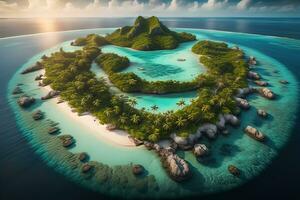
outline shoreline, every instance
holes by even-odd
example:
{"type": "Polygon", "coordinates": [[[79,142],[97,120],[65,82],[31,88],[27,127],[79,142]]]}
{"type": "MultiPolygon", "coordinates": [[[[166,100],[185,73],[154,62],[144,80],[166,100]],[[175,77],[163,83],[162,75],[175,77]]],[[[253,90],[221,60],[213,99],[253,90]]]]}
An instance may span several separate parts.
{"type": "MultiPolygon", "coordinates": [[[[85,127],[90,130],[91,133],[95,135],[99,139],[107,141],[113,144],[125,147],[136,147],[136,145],[128,138],[129,134],[124,131],[120,130],[116,130],[110,131],[106,129],[106,125],[104,124],[105,125],[100,124],[98,119],[92,115],[91,114],[80,116],[76,112],[72,112],[72,108],[69,106],[67,102],[65,102],[58,104],[57,103],[59,96],[48,100],[45,100],[51,103],[56,104],[57,107],[64,113],[69,117],[73,119],[76,123],[80,123],[81,124],[85,127]]],[[[41,87],[39,88],[47,93],[53,90],[50,86],[44,86],[46,87],[41,87]]]]}

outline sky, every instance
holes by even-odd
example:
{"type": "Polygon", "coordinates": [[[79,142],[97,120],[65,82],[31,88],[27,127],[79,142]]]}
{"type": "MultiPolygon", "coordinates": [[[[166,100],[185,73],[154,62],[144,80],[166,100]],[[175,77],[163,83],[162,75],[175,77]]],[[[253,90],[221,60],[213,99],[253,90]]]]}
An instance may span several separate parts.
{"type": "Polygon", "coordinates": [[[300,0],[124,0],[40,0],[0,0],[0,18],[6,18],[29,17],[49,18],[50,17],[134,17],[139,15],[146,16],[150,16],[155,15],[161,17],[300,17],[300,0]]]}

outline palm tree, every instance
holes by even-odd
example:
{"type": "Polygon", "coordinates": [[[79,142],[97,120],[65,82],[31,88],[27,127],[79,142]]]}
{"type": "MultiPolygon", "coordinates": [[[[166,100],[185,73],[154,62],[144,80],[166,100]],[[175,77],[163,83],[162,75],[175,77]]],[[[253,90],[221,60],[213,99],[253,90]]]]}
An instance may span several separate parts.
{"type": "Polygon", "coordinates": [[[124,115],[122,115],[119,119],[120,123],[125,124],[127,122],[128,118],[124,115]]]}
{"type": "Polygon", "coordinates": [[[93,105],[96,107],[99,107],[101,103],[102,102],[98,99],[97,99],[93,101],[93,105]]]}
{"type": "Polygon", "coordinates": [[[181,107],[185,105],[185,101],[183,99],[178,102],[176,104],[181,107]]]}
{"type": "Polygon", "coordinates": [[[193,112],[188,115],[188,119],[192,121],[195,120],[198,114],[197,112],[193,112]]]}
{"type": "Polygon", "coordinates": [[[169,123],[165,123],[164,125],[163,123],[163,129],[165,130],[169,130],[171,127],[169,123]]]}
{"type": "Polygon", "coordinates": [[[210,108],[210,106],[208,105],[203,105],[201,110],[204,112],[207,112],[210,108]]]}
{"type": "Polygon", "coordinates": [[[157,111],[159,107],[156,105],[154,105],[150,108],[154,111],[157,111]]]}
{"type": "Polygon", "coordinates": [[[179,127],[183,127],[185,125],[186,119],[184,119],[181,117],[179,117],[176,122],[176,125],[179,127]]]}
{"type": "Polygon", "coordinates": [[[129,105],[133,107],[137,105],[137,100],[135,99],[129,99],[128,102],[129,105]]]}
{"type": "Polygon", "coordinates": [[[131,120],[134,124],[138,124],[140,120],[140,117],[138,115],[134,114],[133,116],[132,114],[131,120]]]}
{"type": "Polygon", "coordinates": [[[120,107],[118,106],[114,106],[114,112],[117,114],[121,113],[120,112],[120,107]]]}
{"type": "Polygon", "coordinates": [[[113,111],[109,108],[105,110],[104,113],[107,117],[110,117],[112,115],[113,111]]]}

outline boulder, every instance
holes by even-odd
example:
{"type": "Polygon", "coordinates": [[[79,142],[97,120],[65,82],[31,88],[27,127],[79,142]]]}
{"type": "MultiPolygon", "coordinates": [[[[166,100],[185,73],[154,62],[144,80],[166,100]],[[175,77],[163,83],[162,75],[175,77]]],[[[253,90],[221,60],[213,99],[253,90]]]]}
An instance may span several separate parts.
{"type": "Polygon", "coordinates": [[[48,94],[42,97],[41,96],[41,100],[47,100],[55,97],[59,95],[61,93],[58,91],[53,90],[49,92],[48,93],[48,94]]]}
{"type": "Polygon", "coordinates": [[[225,113],[224,118],[226,122],[227,123],[228,123],[233,126],[238,126],[240,123],[239,119],[235,116],[231,114],[226,114],[225,113]]]}
{"type": "Polygon", "coordinates": [[[256,58],[252,56],[251,55],[248,61],[248,64],[251,65],[256,65],[257,63],[256,58]]]}
{"type": "Polygon", "coordinates": [[[129,135],[128,137],[130,141],[131,141],[137,146],[143,145],[145,143],[143,141],[133,137],[129,135]]]}
{"type": "Polygon", "coordinates": [[[57,127],[52,127],[48,129],[48,134],[52,135],[57,133],[60,129],[57,127]]]}
{"type": "Polygon", "coordinates": [[[107,124],[106,129],[109,131],[117,130],[115,129],[117,128],[116,125],[112,124],[107,124]]]}
{"type": "Polygon", "coordinates": [[[164,166],[165,165],[170,176],[173,180],[180,182],[189,178],[191,174],[188,163],[183,159],[178,156],[179,155],[174,154],[170,154],[165,158],[164,162],[164,166]]]}
{"type": "Polygon", "coordinates": [[[86,161],[88,158],[89,157],[87,153],[83,152],[81,154],[80,152],[78,159],[82,162],[86,161]]]}
{"type": "Polygon", "coordinates": [[[287,84],[290,83],[286,80],[280,80],[279,82],[282,84],[287,84]]]}
{"type": "Polygon", "coordinates": [[[213,139],[216,138],[217,134],[217,127],[216,125],[207,123],[208,124],[202,124],[204,125],[200,126],[197,132],[199,132],[205,134],[209,139],[213,139]]]}
{"type": "Polygon", "coordinates": [[[22,89],[18,86],[16,86],[12,93],[14,95],[15,95],[23,93],[22,89]]]}
{"type": "Polygon", "coordinates": [[[263,88],[259,90],[260,94],[264,97],[268,99],[275,99],[275,95],[270,89],[266,88],[263,88]]]}
{"type": "Polygon", "coordinates": [[[137,164],[132,166],[132,170],[133,174],[137,176],[143,174],[144,170],[144,167],[141,165],[137,164]]]}
{"type": "Polygon", "coordinates": [[[239,176],[240,175],[240,171],[237,167],[233,165],[229,165],[228,167],[228,171],[233,175],[235,176],[239,176]]]}
{"type": "Polygon", "coordinates": [[[219,120],[216,124],[219,130],[224,130],[226,127],[226,122],[224,117],[221,113],[219,116],[219,120]]]}
{"type": "Polygon", "coordinates": [[[249,79],[256,80],[260,80],[260,78],[261,78],[259,74],[255,72],[249,71],[247,76],[249,79]]]}
{"type": "Polygon", "coordinates": [[[41,74],[35,77],[35,81],[42,80],[43,75],[41,74]]]}
{"type": "Polygon", "coordinates": [[[21,72],[21,74],[25,74],[40,70],[43,68],[42,64],[39,62],[38,62],[33,66],[28,68],[21,72]]]}
{"type": "Polygon", "coordinates": [[[82,173],[86,173],[90,171],[93,167],[93,166],[87,163],[86,163],[82,165],[81,171],[82,173]]]}
{"type": "Polygon", "coordinates": [[[264,118],[265,118],[269,115],[268,114],[265,110],[259,109],[258,108],[257,113],[258,115],[264,118]]]}
{"type": "Polygon", "coordinates": [[[265,86],[263,87],[268,86],[268,82],[262,81],[254,81],[255,84],[259,86],[265,86]]]}
{"type": "Polygon", "coordinates": [[[64,139],[62,145],[63,143],[63,147],[67,148],[73,145],[75,142],[73,139],[64,139]]]}
{"type": "Polygon", "coordinates": [[[204,144],[195,144],[194,147],[193,152],[196,157],[199,157],[207,155],[209,151],[208,150],[207,146],[204,144]]]}
{"type": "Polygon", "coordinates": [[[33,97],[23,96],[19,98],[18,101],[19,106],[26,108],[26,107],[30,107],[35,101],[35,99],[33,97]]]}
{"type": "Polygon", "coordinates": [[[242,88],[238,89],[238,92],[236,96],[242,98],[250,94],[252,94],[258,91],[256,90],[258,89],[251,87],[247,88],[242,88]]]}
{"type": "Polygon", "coordinates": [[[255,128],[251,126],[247,126],[244,130],[248,135],[258,141],[264,141],[265,137],[262,133],[255,128]]]}
{"type": "Polygon", "coordinates": [[[144,145],[148,150],[152,150],[153,148],[153,143],[146,141],[144,141],[144,145]]]}
{"type": "Polygon", "coordinates": [[[236,97],[235,99],[239,107],[243,109],[248,110],[250,107],[250,105],[246,99],[241,99],[243,98],[236,97]]]}
{"type": "Polygon", "coordinates": [[[177,143],[179,145],[184,145],[182,146],[187,145],[188,145],[189,141],[188,143],[188,138],[186,138],[178,136],[174,133],[173,134],[172,133],[170,137],[175,141],[173,142],[177,143]]]}
{"type": "Polygon", "coordinates": [[[36,110],[38,111],[33,112],[32,116],[34,120],[37,120],[35,121],[40,120],[43,118],[43,112],[40,110],[36,110]]]}

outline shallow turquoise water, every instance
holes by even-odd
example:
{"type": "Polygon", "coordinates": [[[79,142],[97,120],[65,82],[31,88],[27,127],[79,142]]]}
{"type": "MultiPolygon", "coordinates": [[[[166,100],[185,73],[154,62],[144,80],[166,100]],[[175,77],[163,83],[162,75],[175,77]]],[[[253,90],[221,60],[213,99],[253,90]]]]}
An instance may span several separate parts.
{"type": "MultiPolygon", "coordinates": [[[[98,161],[112,166],[121,164],[136,163],[142,164],[150,174],[155,175],[161,190],[154,195],[161,196],[172,196],[196,194],[201,194],[226,190],[239,185],[259,174],[271,161],[278,153],[280,149],[288,140],[298,106],[298,84],[295,78],[285,66],[267,55],[245,45],[245,41],[251,42],[255,42],[260,45],[267,43],[274,43],[285,48],[292,48],[296,50],[300,50],[300,41],[271,37],[214,31],[194,30],[185,29],[187,31],[196,34],[198,39],[210,39],[228,42],[232,45],[238,45],[245,51],[247,55],[253,55],[258,59],[259,63],[253,70],[258,71],[271,85],[272,90],[280,96],[276,101],[269,101],[258,96],[249,97],[252,107],[249,111],[242,114],[242,124],[240,128],[235,129],[231,129],[231,134],[227,137],[221,136],[215,141],[209,144],[211,151],[211,158],[207,164],[200,164],[190,152],[179,152],[180,156],[182,156],[191,164],[193,171],[193,178],[189,182],[182,184],[178,184],[171,180],[167,176],[155,154],[146,150],[142,147],[136,148],[129,148],[116,146],[100,139],[95,134],[89,133],[88,129],[80,124],[75,124],[63,113],[54,105],[57,103],[51,100],[43,103],[39,101],[36,107],[46,112],[47,118],[59,122],[62,132],[72,134],[77,142],[75,147],[70,151],[75,152],[88,152],[92,160],[98,161]],[[268,142],[265,145],[255,141],[244,134],[242,130],[247,124],[251,124],[259,128],[268,138],[268,142]],[[242,170],[243,174],[242,178],[238,178],[234,177],[228,173],[227,168],[228,164],[234,164],[242,170]],[[259,107],[267,110],[271,114],[271,118],[267,120],[263,120],[257,117],[256,112],[259,107]],[[282,85],[277,82],[282,79],[288,80],[291,83],[287,85],[282,85]],[[280,72],[275,74],[273,70],[277,70],[280,72]],[[231,41],[233,37],[236,41],[231,41]]],[[[28,94],[39,98],[44,92],[38,89],[36,82],[32,81],[34,77],[38,74],[38,72],[22,76],[17,72],[10,82],[8,93],[11,105],[17,114],[17,121],[21,127],[28,127],[22,119],[23,116],[10,93],[17,83],[25,83],[22,87],[28,94]]],[[[159,96],[147,95],[133,95],[139,102],[138,106],[145,107],[157,104],[162,110],[171,109],[176,109],[176,103],[179,99],[186,98],[192,98],[194,94],[184,93],[186,94],[176,94],[174,98],[169,96],[159,99],[159,96]]],[[[75,48],[69,46],[69,41],[55,47],[32,58],[21,67],[25,68],[36,62],[43,54],[58,50],[61,45],[66,50],[74,50],[75,48]]],[[[123,48],[115,48],[108,46],[107,51],[126,53],[134,59],[138,59],[136,52],[123,48]]],[[[35,128],[31,126],[31,132],[25,132],[29,140],[33,141],[35,128]]],[[[43,146],[43,144],[32,143],[37,150],[43,146]]],[[[162,56],[154,61],[158,63],[163,63],[158,59],[167,59],[162,56]]],[[[62,165],[58,171],[66,174],[62,165]]],[[[149,75],[144,74],[145,78],[149,79],[154,78],[149,75]]],[[[201,70],[198,64],[194,69],[201,70]]],[[[181,71],[180,73],[184,74],[189,73],[186,71],[181,71]]],[[[139,54],[148,54],[148,52],[139,52],[139,54]]],[[[133,67],[127,70],[137,70],[133,67]]],[[[98,33],[104,33],[99,29],[98,33]]],[[[278,54],[284,54],[284,52],[278,52],[278,54]]]]}

